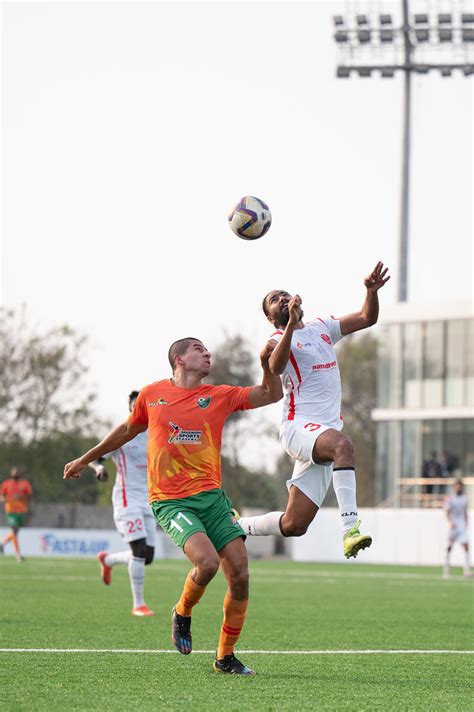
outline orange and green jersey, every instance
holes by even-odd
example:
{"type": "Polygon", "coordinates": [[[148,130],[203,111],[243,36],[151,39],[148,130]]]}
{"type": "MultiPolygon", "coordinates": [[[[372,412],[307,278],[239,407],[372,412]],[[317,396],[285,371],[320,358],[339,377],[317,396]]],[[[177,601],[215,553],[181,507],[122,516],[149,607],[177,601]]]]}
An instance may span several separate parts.
{"type": "Polygon", "coordinates": [[[171,380],[167,379],[148,385],[141,389],[129,421],[134,424],[142,424],[148,426],[148,489],[150,502],[188,497],[209,490],[221,487],[221,440],[223,427],[228,416],[235,411],[250,409],[250,387],[243,387],[205,385],[192,389],[177,387],[171,380]]]}
{"type": "Polygon", "coordinates": [[[21,479],[16,480],[12,478],[4,481],[0,486],[0,495],[5,498],[5,512],[9,514],[22,514],[28,512],[28,504],[29,498],[32,494],[32,488],[28,481],[21,479]]]}

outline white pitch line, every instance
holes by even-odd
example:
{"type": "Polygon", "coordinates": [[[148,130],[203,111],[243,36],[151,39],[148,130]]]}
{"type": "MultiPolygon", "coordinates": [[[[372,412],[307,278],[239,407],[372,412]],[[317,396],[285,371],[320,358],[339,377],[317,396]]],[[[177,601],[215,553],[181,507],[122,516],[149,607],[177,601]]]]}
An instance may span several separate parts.
{"type": "MultiPolygon", "coordinates": [[[[368,655],[391,654],[402,655],[406,654],[415,655],[451,654],[456,655],[474,655],[474,650],[456,650],[436,649],[432,650],[414,649],[395,649],[391,650],[377,649],[360,650],[239,650],[239,654],[291,655],[368,655]]],[[[178,651],[169,649],[97,649],[75,648],[67,649],[45,648],[0,648],[0,652],[11,653],[62,653],[123,654],[178,654],[178,651]]],[[[215,655],[215,650],[193,650],[193,654],[204,654],[215,655]]]]}

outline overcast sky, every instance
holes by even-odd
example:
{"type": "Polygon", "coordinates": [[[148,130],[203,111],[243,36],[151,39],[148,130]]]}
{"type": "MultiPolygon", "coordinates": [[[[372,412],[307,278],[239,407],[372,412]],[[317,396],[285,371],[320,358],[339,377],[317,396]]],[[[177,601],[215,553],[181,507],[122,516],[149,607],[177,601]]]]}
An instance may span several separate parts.
{"type": "MultiPolygon", "coordinates": [[[[331,17],[342,3],[17,3],[2,4],[3,269],[1,299],[5,306],[27,305],[31,323],[41,328],[66,323],[89,336],[90,382],[97,391],[99,412],[117,422],[124,417],[127,391],[169,374],[166,355],[170,342],[187,335],[199,336],[211,349],[228,332],[248,336],[257,351],[270,332],[260,310],[261,296],[274,287],[302,294],[306,316],[347,313],[360,307],[364,296],[363,279],[379,258],[390,266],[393,278],[381,295],[382,306],[395,303],[399,210],[402,79],[335,79],[336,54],[331,17]],[[252,244],[236,238],[227,225],[228,209],[245,193],[262,197],[273,210],[273,226],[264,238],[252,244]]],[[[414,78],[412,201],[409,293],[412,300],[421,303],[468,299],[472,293],[472,78],[427,75],[414,78]]]]}

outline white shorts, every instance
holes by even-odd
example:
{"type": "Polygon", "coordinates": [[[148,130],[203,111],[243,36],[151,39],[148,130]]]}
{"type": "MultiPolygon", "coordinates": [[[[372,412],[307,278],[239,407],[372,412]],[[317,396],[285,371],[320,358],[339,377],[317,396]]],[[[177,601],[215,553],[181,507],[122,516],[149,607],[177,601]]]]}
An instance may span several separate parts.
{"type": "Polygon", "coordinates": [[[449,529],[448,536],[448,540],[450,545],[456,542],[463,544],[468,544],[468,534],[466,526],[456,526],[449,529]]]}
{"type": "Polygon", "coordinates": [[[129,542],[144,538],[146,538],[148,546],[155,547],[156,539],[156,523],[152,512],[148,504],[145,506],[131,503],[127,508],[114,509],[114,520],[117,530],[125,542],[129,542]]]}
{"type": "Polygon", "coordinates": [[[296,485],[310,500],[320,507],[325,497],[332,478],[332,462],[317,464],[312,460],[312,454],[315,442],[322,433],[333,427],[329,425],[323,425],[304,420],[299,421],[288,421],[283,424],[280,430],[280,440],[286,452],[296,460],[292,476],[286,483],[289,492],[292,485],[296,485]]]}

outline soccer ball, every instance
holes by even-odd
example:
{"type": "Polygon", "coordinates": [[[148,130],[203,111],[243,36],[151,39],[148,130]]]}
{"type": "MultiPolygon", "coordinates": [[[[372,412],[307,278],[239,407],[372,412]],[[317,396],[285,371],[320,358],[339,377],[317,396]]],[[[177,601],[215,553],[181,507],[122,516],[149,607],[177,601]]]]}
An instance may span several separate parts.
{"type": "Polygon", "coordinates": [[[261,200],[253,196],[244,196],[231,211],[228,218],[231,229],[237,236],[245,240],[254,240],[260,238],[269,230],[272,219],[271,212],[267,204],[261,200]]]}

